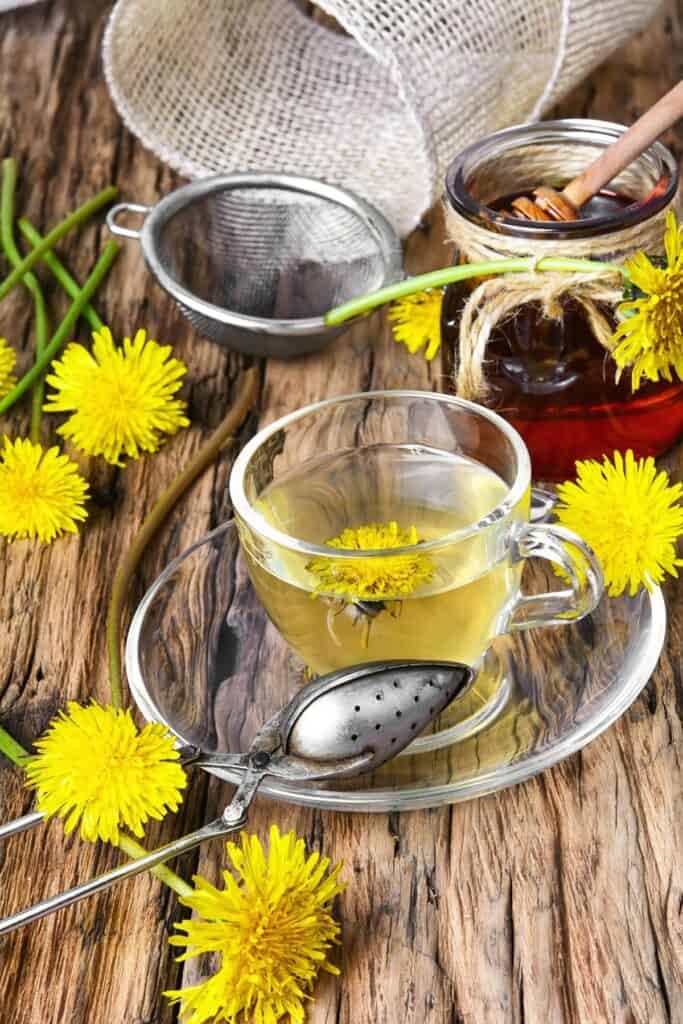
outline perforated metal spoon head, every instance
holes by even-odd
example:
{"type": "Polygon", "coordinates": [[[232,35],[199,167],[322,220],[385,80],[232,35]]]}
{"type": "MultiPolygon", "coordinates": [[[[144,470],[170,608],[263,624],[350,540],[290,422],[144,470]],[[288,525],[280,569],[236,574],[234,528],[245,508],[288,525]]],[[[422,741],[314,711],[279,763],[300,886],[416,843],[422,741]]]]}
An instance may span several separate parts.
{"type": "Polygon", "coordinates": [[[342,774],[358,774],[375,769],[399,753],[467,687],[473,678],[473,670],[459,663],[415,661],[392,661],[367,664],[336,672],[306,687],[284,710],[279,722],[279,732],[283,751],[294,759],[323,765],[332,762],[355,762],[364,754],[363,764],[342,774]]]}

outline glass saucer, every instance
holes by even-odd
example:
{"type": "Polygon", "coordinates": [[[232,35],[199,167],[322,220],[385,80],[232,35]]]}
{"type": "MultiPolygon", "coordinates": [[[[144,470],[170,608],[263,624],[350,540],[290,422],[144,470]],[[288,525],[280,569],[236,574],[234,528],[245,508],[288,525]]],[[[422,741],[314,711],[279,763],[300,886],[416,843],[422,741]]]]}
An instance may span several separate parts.
{"type": "MultiPolygon", "coordinates": [[[[661,590],[615,599],[605,597],[592,615],[578,623],[499,638],[492,645],[475,685],[491,698],[472,705],[474,688],[457,700],[431,728],[398,757],[372,774],[334,784],[289,785],[266,779],[260,791],[273,798],[335,810],[383,811],[430,807],[483,795],[525,780],[582,748],[614,722],[636,698],[655,668],[665,639],[666,613],[661,590]],[[469,702],[474,711],[458,715],[460,702],[469,702]]],[[[305,681],[305,670],[267,618],[250,584],[233,520],[227,522],[170,563],[145,595],[133,619],[126,644],[126,670],[135,701],[146,719],[165,721],[181,742],[195,744],[205,751],[246,751],[257,728],[289,700],[305,681]]],[[[232,783],[238,779],[236,773],[215,772],[232,783]]]]}

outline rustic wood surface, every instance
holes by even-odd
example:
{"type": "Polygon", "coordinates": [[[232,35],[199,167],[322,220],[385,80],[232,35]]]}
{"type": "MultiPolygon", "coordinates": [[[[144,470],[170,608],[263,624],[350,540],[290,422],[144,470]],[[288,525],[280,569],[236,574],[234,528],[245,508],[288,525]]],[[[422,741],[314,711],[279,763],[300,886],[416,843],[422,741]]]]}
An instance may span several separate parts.
{"type": "MultiPolygon", "coordinates": [[[[296,830],[334,859],[344,858],[349,887],[338,905],[343,924],[342,979],[323,979],[309,1013],[310,1024],[454,1024],[458,1022],[683,1022],[682,728],[683,585],[667,587],[670,615],[669,643],[653,680],[620,722],[584,751],[524,786],[465,805],[400,815],[344,816],[258,801],[250,826],[264,835],[269,821],[296,830]]],[[[0,548],[0,721],[28,745],[66,698],[107,697],[103,612],[114,566],[159,491],[225,413],[242,360],[196,337],[147,273],[134,243],[128,244],[97,302],[117,334],[145,324],[159,340],[172,341],[191,369],[188,390],[192,425],[157,455],[120,471],[84,462],[96,496],[91,519],[80,537],[45,548],[24,542],[0,548]]],[[[20,208],[40,227],[48,227],[85,198],[113,180],[132,201],[153,202],[179,182],[123,128],[109,99],[100,68],[99,45],[109,5],[104,0],[49,3],[0,17],[0,153],[16,155],[21,167],[20,208]]],[[[0,944],[0,1020],[20,1024],[165,1024],[178,1018],[161,993],[212,968],[208,963],[176,965],[166,939],[184,912],[168,889],[146,876],[13,935],[0,944]]],[[[438,366],[430,369],[392,342],[383,319],[376,315],[317,357],[265,366],[259,416],[263,423],[309,400],[367,387],[438,386],[438,366]]],[[[562,107],[563,112],[631,121],[682,75],[683,1],[666,0],[649,28],[590,78],[562,107]]],[[[0,846],[1,911],[7,913],[118,862],[114,850],[65,838],[56,824],[0,846]]],[[[165,562],[227,514],[226,485],[232,458],[229,452],[196,485],[147,555],[131,596],[134,603],[165,562]]],[[[151,844],[213,817],[226,789],[196,772],[181,814],[147,836],[151,844]]],[[[441,266],[447,255],[438,211],[415,232],[406,246],[409,268],[441,266]]],[[[31,349],[29,307],[18,290],[3,306],[1,332],[25,350],[25,366],[31,349]]],[[[16,816],[32,804],[14,767],[0,760],[0,820],[16,816]]],[[[102,244],[102,231],[91,226],[62,249],[77,276],[83,279],[102,244]]],[[[224,857],[220,843],[182,861],[181,872],[217,878],[224,857]]],[[[10,431],[27,427],[24,408],[11,419],[10,431]]],[[[680,479],[683,460],[676,452],[667,461],[680,479]]],[[[682,152],[683,129],[669,139],[682,152]]],[[[243,430],[243,439],[258,426],[255,415],[243,430]]],[[[45,441],[54,430],[54,420],[43,425],[45,441]]]]}

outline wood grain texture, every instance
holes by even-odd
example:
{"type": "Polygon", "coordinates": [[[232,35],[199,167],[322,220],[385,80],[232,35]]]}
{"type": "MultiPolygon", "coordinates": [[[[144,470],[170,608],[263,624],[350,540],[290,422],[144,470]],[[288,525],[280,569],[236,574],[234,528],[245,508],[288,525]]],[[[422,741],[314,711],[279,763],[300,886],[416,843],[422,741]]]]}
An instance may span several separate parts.
{"type": "MultiPolygon", "coordinates": [[[[264,835],[270,821],[296,830],[334,859],[344,859],[350,887],[338,903],[343,926],[342,979],[324,978],[309,1013],[310,1024],[489,1024],[562,1022],[672,1024],[683,1020],[682,731],[683,584],[667,590],[671,622],[667,650],[651,683],[619,723],[580,754],[523,786],[470,804],[402,815],[346,816],[257,801],[250,827],[264,835]]],[[[96,496],[91,519],[79,538],[42,548],[24,542],[0,548],[0,720],[28,745],[66,698],[107,697],[103,612],[115,562],[130,541],[155,497],[225,413],[242,360],[197,337],[146,272],[136,244],[127,245],[97,304],[117,334],[145,325],[190,364],[188,396],[192,426],[155,456],[120,471],[84,460],[96,496]]],[[[123,130],[102,80],[98,49],[109,4],[103,0],[47,3],[0,18],[0,155],[14,154],[21,164],[20,208],[43,230],[104,185],[116,181],[126,199],[152,203],[180,180],[123,130]]],[[[161,993],[212,968],[207,962],[176,965],[165,940],[183,912],[172,894],[151,878],[141,878],[10,937],[0,945],[0,1020],[20,1024],[168,1024],[178,1018],[161,993]]],[[[371,387],[439,387],[439,368],[413,358],[392,342],[383,316],[375,314],[320,355],[264,367],[260,423],[316,398],[371,387]]],[[[682,0],[666,0],[650,27],[574,93],[561,107],[567,113],[631,121],[682,75],[683,13],[682,0]]],[[[0,908],[7,913],[116,863],[116,852],[65,838],[54,825],[0,846],[0,908]]],[[[140,568],[132,597],[133,604],[165,563],[225,516],[229,451],[181,503],[140,568]]],[[[209,819],[224,802],[225,786],[196,772],[181,813],[148,835],[150,845],[209,819]]],[[[438,210],[407,242],[408,268],[424,270],[443,264],[448,256],[438,210]]],[[[2,331],[31,358],[30,304],[18,290],[3,305],[2,331]]],[[[89,227],[60,250],[76,275],[83,280],[102,244],[102,229],[89,227]]],[[[0,818],[8,819],[30,807],[16,770],[0,763],[0,818]]],[[[225,859],[219,843],[181,862],[185,877],[197,871],[216,881],[225,859]]],[[[9,431],[26,429],[26,405],[10,421],[9,431]]],[[[680,479],[683,462],[676,451],[665,461],[680,479]]],[[[54,437],[54,417],[44,423],[44,440],[54,437]]],[[[668,139],[683,152],[683,128],[668,139]]],[[[255,418],[244,427],[243,438],[257,427],[255,418]]]]}

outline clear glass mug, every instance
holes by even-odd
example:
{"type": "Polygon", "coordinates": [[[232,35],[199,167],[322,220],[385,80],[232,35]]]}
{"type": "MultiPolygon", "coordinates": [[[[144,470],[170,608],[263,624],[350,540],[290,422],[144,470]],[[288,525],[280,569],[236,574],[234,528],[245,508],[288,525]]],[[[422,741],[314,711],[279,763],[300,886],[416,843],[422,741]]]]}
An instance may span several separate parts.
{"type": "MultiPolygon", "coordinates": [[[[501,634],[580,619],[595,609],[602,592],[602,573],[594,554],[579,536],[554,524],[529,522],[531,483],[530,459],[522,438],[504,419],[484,407],[444,394],[410,391],[378,391],[330,399],[295,411],[261,430],[241,451],[230,478],[230,493],[249,572],[257,594],[274,624],[313,673],[324,673],[353,664],[396,658],[444,659],[479,666],[493,639],[501,634]],[[544,559],[562,572],[544,592],[528,595],[521,591],[522,570],[527,559],[544,559]],[[364,534],[365,541],[388,536],[401,545],[359,550],[329,545],[333,537],[352,544],[359,534],[342,534],[374,523],[383,526],[385,532],[364,534]]],[[[459,699],[456,719],[468,721],[493,704],[501,681],[490,672],[481,674],[469,696],[459,699]]]]}

